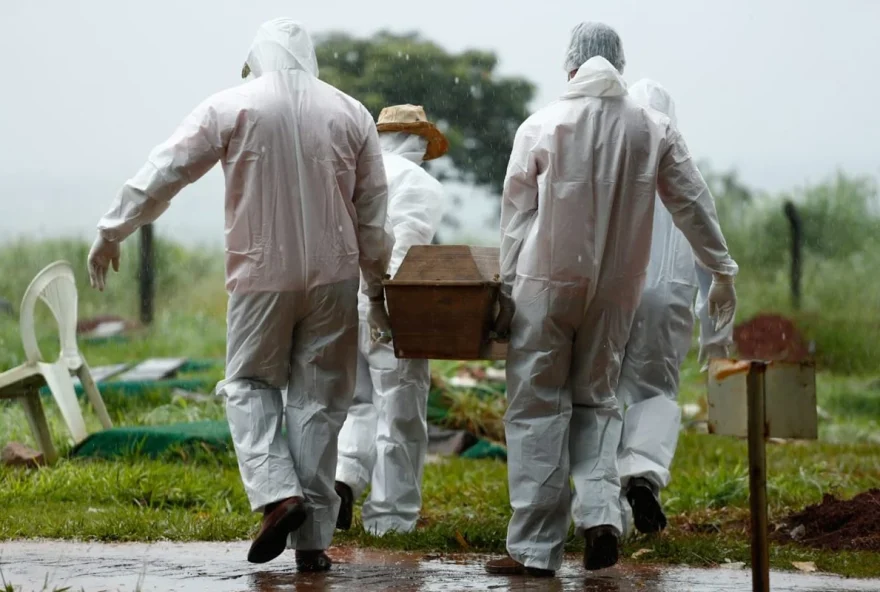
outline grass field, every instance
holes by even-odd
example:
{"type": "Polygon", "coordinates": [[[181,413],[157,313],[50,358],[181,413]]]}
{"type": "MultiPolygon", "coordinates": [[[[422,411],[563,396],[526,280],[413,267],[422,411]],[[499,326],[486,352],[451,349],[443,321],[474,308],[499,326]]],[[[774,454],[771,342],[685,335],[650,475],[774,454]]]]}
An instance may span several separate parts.
{"type": "MultiPolygon", "coordinates": [[[[776,204],[726,212],[725,229],[742,270],[737,286],[741,320],[761,311],[789,312],[816,346],[819,368],[820,442],[769,445],[771,522],[820,500],[826,492],[846,497],[880,485],[880,339],[880,255],[874,237],[879,224],[853,205],[844,214],[821,205],[854,188],[840,180],[806,198],[808,221],[825,218],[830,232],[847,234],[832,242],[814,228],[804,268],[804,308],[795,313],[789,309],[784,241],[780,247],[776,204]],[[862,241],[853,246],[851,235],[858,231],[862,241]]],[[[248,538],[258,522],[248,509],[232,454],[205,453],[157,461],[131,457],[115,462],[66,460],[51,468],[32,470],[0,468],[0,539],[42,537],[112,541],[149,540],[224,540],[248,538]]],[[[673,469],[673,481],[663,498],[672,525],[661,537],[644,537],[627,544],[626,553],[649,548],[636,561],[711,565],[729,561],[749,561],[747,460],[744,442],[692,432],[683,433],[673,469]]],[[[225,336],[222,255],[212,251],[187,250],[163,240],[158,244],[158,294],[155,324],[123,343],[80,344],[91,366],[165,356],[223,360],[225,336]]],[[[339,543],[417,550],[502,552],[509,511],[505,465],[497,462],[448,459],[427,467],[424,488],[424,525],[415,534],[375,539],[358,528],[337,538],[339,543]]],[[[89,289],[84,265],[88,244],[69,241],[37,244],[21,243],[0,249],[0,295],[16,306],[32,275],[47,264],[63,257],[74,264],[80,289],[80,317],[114,313],[133,319],[137,308],[135,248],[125,244],[122,272],[110,276],[108,292],[100,294],[89,289]]],[[[196,402],[159,391],[136,397],[108,394],[106,401],[116,425],[139,425],[224,418],[222,403],[213,399],[196,402]]],[[[815,561],[819,569],[847,575],[880,577],[880,553],[828,553],[790,545],[772,547],[772,565],[790,569],[792,561],[815,561]]],[[[503,400],[457,390],[449,425],[477,426],[498,439],[503,400]]],[[[17,317],[0,315],[0,371],[22,362],[17,317]]],[[[4,402],[0,404],[0,445],[13,441],[33,444],[20,407],[4,402]]],[[[705,394],[704,379],[692,357],[683,368],[680,402],[695,403],[705,394]]],[[[46,357],[54,357],[58,348],[48,316],[40,318],[40,342],[46,357]]],[[[47,403],[50,423],[58,443],[65,435],[56,407],[47,403]]],[[[220,378],[222,368],[199,374],[209,384],[220,378]]],[[[455,364],[434,364],[438,375],[455,373],[455,364]]],[[[87,423],[96,430],[97,419],[86,409],[87,423]]]]}
{"type": "MultiPolygon", "coordinates": [[[[163,462],[130,458],[120,462],[64,461],[54,468],[37,470],[5,469],[0,472],[0,507],[4,508],[0,529],[0,539],[35,538],[70,538],[105,541],[210,540],[235,540],[252,536],[258,519],[249,511],[232,454],[198,456],[185,462],[163,462]]],[[[747,526],[748,491],[745,444],[731,439],[689,433],[683,434],[673,470],[674,479],[664,499],[672,525],[662,537],[643,537],[628,544],[625,553],[651,548],[637,560],[642,561],[712,565],[729,561],[749,561],[747,526]]],[[[337,544],[352,544],[410,550],[502,552],[509,513],[505,465],[501,462],[448,459],[427,466],[424,487],[424,525],[414,534],[372,538],[357,526],[351,533],[337,537],[337,544]]],[[[880,448],[877,444],[843,444],[811,443],[769,446],[770,519],[775,522],[793,510],[820,501],[825,492],[847,497],[876,485],[880,448]]],[[[773,546],[773,566],[790,569],[791,561],[815,561],[820,570],[852,575],[880,577],[880,553],[827,553],[790,546],[773,546]]],[[[570,539],[570,549],[578,549],[579,540],[570,539]]]]}

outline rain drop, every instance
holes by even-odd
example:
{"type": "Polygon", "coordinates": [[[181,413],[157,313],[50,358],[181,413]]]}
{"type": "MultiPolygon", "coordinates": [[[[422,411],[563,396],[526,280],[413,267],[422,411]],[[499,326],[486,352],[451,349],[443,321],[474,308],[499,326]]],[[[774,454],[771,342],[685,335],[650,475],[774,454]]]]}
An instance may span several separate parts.
{"type": "Polygon", "coordinates": [[[454,82],[456,85],[459,84],[459,79],[460,81],[459,77],[455,77],[454,82]]]}

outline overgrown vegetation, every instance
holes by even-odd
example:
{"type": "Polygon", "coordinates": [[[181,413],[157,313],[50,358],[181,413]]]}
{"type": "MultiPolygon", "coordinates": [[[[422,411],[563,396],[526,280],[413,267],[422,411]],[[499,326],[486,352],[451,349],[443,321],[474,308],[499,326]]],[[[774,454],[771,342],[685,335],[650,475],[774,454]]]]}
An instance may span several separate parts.
{"type": "Polygon", "coordinates": [[[875,270],[880,269],[880,202],[875,181],[865,178],[851,178],[839,173],[827,182],[776,196],[753,195],[729,178],[708,175],[713,182],[723,229],[733,255],[742,269],[736,286],[740,302],[737,318],[744,320],[759,312],[780,312],[792,316],[807,338],[814,341],[820,367],[842,373],[877,373],[880,366],[880,279],[875,270]],[[782,209],[786,200],[794,203],[801,217],[803,231],[802,310],[792,311],[789,288],[790,248],[790,230],[782,209]]]}
{"type": "MultiPolygon", "coordinates": [[[[880,385],[878,373],[880,321],[880,233],[876,189],[870,182],[839,176],[824,184],[785,196],[751,196],[731,178],[713,177],[726,235],[742,270],[737,286],[741,321],[758,312],[780,312],[794,317],[808,339],[814,340],[821,369],[818,393],[823,415],[819,442],[769,446],[771,519],[776,520],[830,493],[846,496],[880,485],[880,385]],[[788,231],[781,204],[790,197],[799,204],[805,239],[802,311],[792,312],[788,292],[788,231]]],[[[0,468],[0,538],[49,537],[103,540],[226,540],[250,537],[257,520],[248,510],[232,453],[188,453],[161,461],[132,457],[116,462],[63,461],[56,467],[34,470],[0,468]]],[[[726,561],[748,561],[746,448],[742,442],[690,432],[683,435],[673,470],[673,482],[664,499],[673,526],[663,537],[638,539],[625,550],[651,549],[637,560],[710,565],[726,561]]],[[[159,244],[157,316],[153,326],[121,343],[80,343],[91,366],[163,356],[223,359],[225,337],[222,253],[188,249],[164,241],[159,244]]],[[[509,511],[503,463],[454,459],[427,467],[425,482],[425,525],[416,534],[375,539],[357,529],[339,539],[340,543],[442,551],[502,551],[509,511]]],[[[88,287],[85,263],[88,245],[73,240],[34,244],[24,242],[0,248],[0,292],[15,308],[34,273],[56,259],[68,259],[76,270],[80,293],[80,318],[109,313],[135,319],[137,307],[136,243],[125,244],[122,271],[111,276],[107,293],[99,294],[88,287]]],[[[137,397],[107,394],[106,401],[117,425],[139,425],[224,418],[222,402],[212,399],[196,402],[164,391],[137,397]]],[[[499,437],[503,388],[494,393],[475,389],[449,390],[449,424],[499,437]]],[[[785,569],[793,561],[815,561],[820,569],[850,575],[880,576],[880,554],[832,553],[774,544],[772,564],[785,569]]],[[[0,313],[0,372],[23,361],[17,317],[0,313]]],[[[13,403],[0,402],[0,445],[10,441],[32,443],[22,411],[13,403]]],[[[683,370],[681,403],[696,403],[704,394],[704,380],[692,357],[683,370]]],[[[49,317],[43,313],[40,325],[41,345],[47,358],[59,350],[49,317]]],[[[57,443],[64,433],[57,409],[50,402],[46,409],[57,443]]],[[[457,371],[457,364],[437,363],[434,371],[447,376],[457,371]]],[[[208,385],[220,378],[218,369],[202,374],[208,385]]],[[[87,423],[96,430],[98,423],[87,409],[87,423]]]]}

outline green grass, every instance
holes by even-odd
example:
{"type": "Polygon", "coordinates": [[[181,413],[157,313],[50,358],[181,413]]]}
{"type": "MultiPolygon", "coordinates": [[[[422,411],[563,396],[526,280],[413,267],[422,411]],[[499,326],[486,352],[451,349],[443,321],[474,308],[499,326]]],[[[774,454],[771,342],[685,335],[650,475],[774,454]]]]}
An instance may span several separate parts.
{"type": "MultiPolygon", "coordinates": [[[[36,470],[0,469],[0,505],[5,511],[0,526],[0,539],[53,538],[105,541],[220,541],[244,539],[254,534],[258,519],[250,512],[232,454],[202,455],[183,464],[132,459],[111,463],[100,461],[63,461],[53,468],[36,470]]],[[[626,555],[645,548],[653,550],[637,561],[709,566],[729,561],[749,561],[749,544],[746,532],[748,499],[745,443],[730,439],[697,434],[683,434],[673,470],[674,480],[664,497],[672,526],[661,537],[642,537],[625,545],[626,555]]],[[[352,532],[338,535],[336,543],[409,550],[440,551],[503,552],[509,508],[505,465],[499,462],[449,459],[425,468],[423,527],[413,534],[375,538],[365,533],[357,523],[352,532]]],[[[877,485],[880,450],[878,445],[808,443],[768,447],[770,515],[771,523],[806,505],[819,502],[825,493],[848,497],[877,485]]],[[[778,568],[791,568],[791,561],[814,561],[821,570],[851,576],[880,577],[880,553],[828,553],[790,545],[773,545],[772,564],[778,568]]],[[[572,537],[567,548],[578,551],[579,541],[572,537]]]]}
{"type": "MultiPolygon", "coordinates": [[[[226,296],[223,286],[223,254],[214,250],[185,250],[171,243],[157,241],[157,286],[154,324],[125,342],[79,343],[84,355],[91,366],[141,360],[151,357],[223,358],[225,351],[225,318],[226,296]]],[[[0,248],[0,295],[11,303],[16,311],[14,316],[0,315],[0,372],[21,363],[24,359],[17,316],[22,296],[34,275],[54,260],[64,259],[70,262],[76,275],[79,298],[79,318],[83,319],[98,315],[113,314],[134,320],[138,319],[137,242],[133,240],[123,244],[123,258],[119,274],[110,272],[107,290],[101,294],[89,286],[86,264],[88,243],[61,240],[41,243],[22,242],[0,248]]],[[[55,359],[58,354],[57,330],[46,306],[37,306],[37,330],[41,351],[46,359],[55,359]]]]}
{"type": "MultiPolygon", "coordinates": [[[[24,589],[16,586],[12,582],[7,582],[3,574],[2,569],[0,569],[0,592],[25,592],[24,589]]],[[[40,592],[73,592],[72,587],[50,587],[49,578],[47,574],[40,592]]],[[[28,592],[35,589],[31,588],[28,592]]]]}

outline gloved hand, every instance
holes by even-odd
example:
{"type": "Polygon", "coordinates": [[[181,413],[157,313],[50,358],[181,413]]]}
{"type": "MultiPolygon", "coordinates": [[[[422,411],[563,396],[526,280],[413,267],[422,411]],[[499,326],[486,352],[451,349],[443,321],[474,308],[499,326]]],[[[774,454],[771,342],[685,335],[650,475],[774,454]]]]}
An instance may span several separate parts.
{"type": "Polygon", "coordinates": [[[698,360],[701,366],[700,373],[705,373],[708,369],[709,360],[715,358],[726,358],[729,356],[727,346],[716,344],[700,345],[698,360]]]}
{"type": "Polygon", "coordinates": [[[511,297],[502,291],[498,296],[499,311],[495,320],[492,331],[492,337],[500,341],[506,341],[509,337],[511,323],[515,310],[515,306],[511,297]]]}
{"type": "Polygon", "coordinates": [[[713,280],[707,296],[709,317],[715,320],[715,330],[717,331],[726,326],[732,322],[735,314],[737,300],[734,284],[734,276],[730,275],[713,274],[713,280]]]}
{"type": "Polygon", "coordinates": [[[120,256],[120,244],[116,241],[110,241],[102,237],[99,233],[91,248],[88,258],[88,266],[90,283],[93,288],[103,291],[106,283],[107,272],[111,264],[115,272],[119,272],[120,256]]]}
{"type": "Polygon", "coordinates": [[[390,343],[392,339],[390,320],[386,308],[384,300],[370,302],[367,312],[366,320],[370,330],[370,335],[372,343],[390,343]]]}

